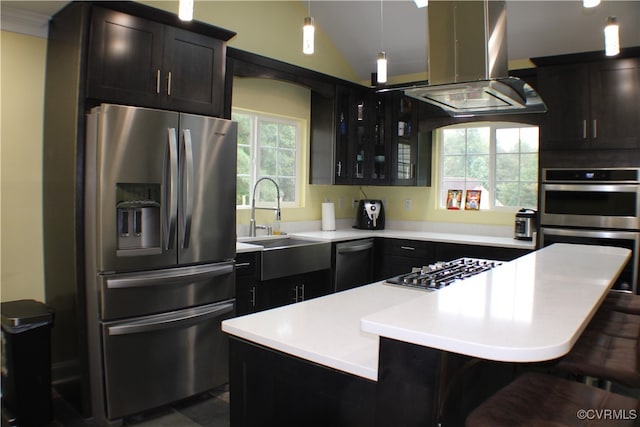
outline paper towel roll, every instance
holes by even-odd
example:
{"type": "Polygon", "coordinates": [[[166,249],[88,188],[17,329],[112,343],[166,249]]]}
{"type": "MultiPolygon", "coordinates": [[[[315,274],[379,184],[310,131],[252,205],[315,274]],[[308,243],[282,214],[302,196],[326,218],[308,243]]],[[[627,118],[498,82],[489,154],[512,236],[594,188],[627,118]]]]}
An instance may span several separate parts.
{"type": "Polygon", "coordinates": [[[322,231],[333,231],[336,229],[335,222],[335,212],[334,203],[322,203],[322,225],[321,227],[322,231]]]}

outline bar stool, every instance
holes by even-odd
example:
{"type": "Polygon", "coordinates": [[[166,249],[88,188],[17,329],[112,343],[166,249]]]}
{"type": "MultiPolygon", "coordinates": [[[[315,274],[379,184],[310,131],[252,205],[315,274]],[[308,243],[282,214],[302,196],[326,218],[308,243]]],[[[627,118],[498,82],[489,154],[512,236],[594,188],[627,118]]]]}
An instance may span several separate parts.
{"type": "Polygon", "coordinates": [[[470,413],[466,420],[465,427],[527,427],[596,426],[615,425],[620,427],[637,425],[637,417],[640,401],[629,397],[623,396],[583,384],[544,374],[530,372],[524,374],[496,393],[470,413]],[[615,420],[605,418],[604,413],[617,415],[615,420]]]}
{"type": "Polygon", "coordinates": [[[555,366],[559,369],[580,376],[593,377],[606,381],[615,382],[633,388],[640,388],[640,376],[639,343],[637,339],[614,336],[594,329],[587,329],[568,354],[561,359],[555,366]]]}
{"type": "Polygon", "coordinates": [[[605,307],[617,311],[632,314],[640,315],[640,295],[636,295],[628,293],[616,292],[609,292],[609,293],[603,302],[603,307],[605,307]]]}
{"type": "Polygon", "coordinates": [[[640,336],[640,315],[626,313],[614,310],[607,306],[602,306],[588,325],[586,331],[597,331],[611,336],[635,339],[637,340],[640,336]]]}

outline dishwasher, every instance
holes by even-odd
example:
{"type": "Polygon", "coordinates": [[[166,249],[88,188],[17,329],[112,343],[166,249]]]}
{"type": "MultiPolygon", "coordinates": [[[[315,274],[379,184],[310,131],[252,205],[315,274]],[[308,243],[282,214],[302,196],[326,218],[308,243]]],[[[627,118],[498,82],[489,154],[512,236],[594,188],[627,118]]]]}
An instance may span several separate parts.
{"type": "Polygon", "coordinates": [[[334,291],[336,292],[352,288],[371,283],[373,278],[374,243],[374,239],[366,239],[337,243],[335,246],[335,252],[334,291]]]}

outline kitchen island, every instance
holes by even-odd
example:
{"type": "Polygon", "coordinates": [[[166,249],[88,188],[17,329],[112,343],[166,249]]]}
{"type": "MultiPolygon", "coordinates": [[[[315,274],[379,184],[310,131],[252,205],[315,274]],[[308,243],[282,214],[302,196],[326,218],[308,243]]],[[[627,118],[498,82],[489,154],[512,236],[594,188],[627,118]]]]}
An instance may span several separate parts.
{"type": "Polygon", "coordinates": [[[499,364],[542,362],[561,357],[569,351],[596,311],[630,255],[630,251],[619,248],[578,245],[555,244],[435,292],[388,285],[380,282],[308,301],[225,321],[222,329],[231,336],[231,408],[233,425],[281,424],[382,425],[403,420],[404,425],[428,425],[440,420],[446,384],[473,359],[492,360],[499,364]]]}

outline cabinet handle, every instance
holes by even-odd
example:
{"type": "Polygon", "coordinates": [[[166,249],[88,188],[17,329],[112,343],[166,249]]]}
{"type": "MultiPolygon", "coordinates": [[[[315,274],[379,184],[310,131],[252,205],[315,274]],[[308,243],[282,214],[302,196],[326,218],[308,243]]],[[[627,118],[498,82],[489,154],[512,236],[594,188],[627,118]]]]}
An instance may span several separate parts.
{"type": "Polygon", "coordinates": [[[251,267],[249,266],[253,265],[249,262],[244,262],[240,263],[235,263],[236,269],[251,267]]]}
{"type": "Polygon", "coordinates": [[[412,179],[416,177],[416,166],[415,164],[411,164],[411,177],[412,179]]]}
{"type": "Polygon", "coordinates": [[[161,72],[159,68],[156,73],[156,93],[159,94],[160,92],[160,88],[161,72]]]}
{"type": "Polygon", "coordinates": [[[299,292],[299,288],[296,284],[296,286],[294,286],[294,302],[297,303],[299,299],[298,290],[299,292]]]}
{"type": "Polygon", "coordinates": [[[171,88],[172,74],[169,70],[167,81],[167,95],[170,96],[171,96],[171,88]]]}
{"type": "Polygon", "coordinates": [[[305,299],[305,285],[303,284],[301,285],[300,286],[301,290],[300,295],[300,301],[304,301],[305,299]]]}
{"type": "Polygon", "coordinates": [[[595,119],[594,118],[592,127],[593,131],[593,139],[596,139],[597,137],[597,120],[595,119]]]}
{"type": "Polygon", "coordinates": [[[340,177],[341,177],[342,163],[340,160],[337,165],[337,176],[340,177]]]}
{"type": "Polygon", "coordinates": [[[400,246],[401,249],[406,250],[415,251],[415,248],[413,247],[404,246],[400,246]]]}
{"type": "Polygon", "coordinates": [[[250,292],[251,296],[250,301],[251,307],[254,308],[256,307],[256,289],[255,285],[251,288],[250,292]]]}
{"type": "Polygon", "coordinates": [[[583,139],[587,139],[587,121],[585,118],[583,121],[583,139]]]}

